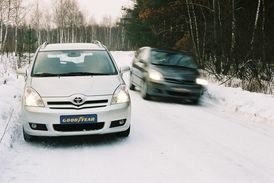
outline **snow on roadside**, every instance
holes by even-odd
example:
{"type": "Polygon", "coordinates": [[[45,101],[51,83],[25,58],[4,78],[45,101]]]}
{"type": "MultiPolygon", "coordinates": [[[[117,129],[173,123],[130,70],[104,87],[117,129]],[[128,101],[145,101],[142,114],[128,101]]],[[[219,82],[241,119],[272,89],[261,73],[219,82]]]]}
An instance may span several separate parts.
{"type": "Polygon", "coordinates": [[[14,69],[13,69],[16,62],[15,63],[15,58],[12,54],[12,56],[1,55],[3,56],[0,56],[0,84],[4,84],[5,81],[9,81],[7,80],[14,78],[10,75],[12,75],[14,69]]]}
{"type": "Polygon", "coordinates": [[[218,104],[230,111],[239,113],[244,115],[252,119],[257,119],[266,121],[274,124],[274,95],[269,95],[258,93],[251,92],[243,90],[240,88],[233,88],[221,86],[214,84],[209,84],[205,97],[205,101],[212,103],[218,104]]]}
{"type": "Polygon", "coordinates": [[[130,66],[132,65],[132,61],[135,53],[134,51],[112,51],[111,53],[115,60],[118,66],[119,67],[126,66],[130,66]]]}
{"type": "Polygon", "coordinates": [[[0,134],[0,155],[1,153],[1,148],[3,151],[3,147],[9,147],[13,138],[16,133],[14,133],[15,128],[19,114],[20,102],[23,88],[24,84],[24,79],[21,77],[17,78],[16,72],[15,71],[13,65],[14,60],[6,57],[2,57],[1,59],[0,66],[0,74],[1,72],[0,79],[0,134]],[[5,79],[7,82],[6,84],[2,84],[5,79]]]}

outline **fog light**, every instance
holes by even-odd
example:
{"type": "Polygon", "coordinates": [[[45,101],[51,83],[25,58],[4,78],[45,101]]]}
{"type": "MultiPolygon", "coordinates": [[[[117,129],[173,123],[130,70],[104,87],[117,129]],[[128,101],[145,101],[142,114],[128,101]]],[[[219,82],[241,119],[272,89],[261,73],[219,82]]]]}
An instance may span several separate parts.
{"type": "Polygon", "coordinates": [[[125,120],[120,120],[119,123],[119,125],[124,125],[125,124],[125,120]]]}
{"type": "Polygon", "coordinates": [[[47,131],[47,128],[45,124],[30,123],[29,124],[30,128],[33,130],[47,131]]]}
{"type": "Polygon", "coordinates": [[[117,127],[125,125],[126,121],[126,119],[122,119],[120,120],[112,121],[110,127],[110,128],[117,127]]]}
{"type": "Polygon", "coordinates": [[[37,127],[37,125],[33,123],[32,122],[31,127],[32,129],[36,129],[37,127]]]}

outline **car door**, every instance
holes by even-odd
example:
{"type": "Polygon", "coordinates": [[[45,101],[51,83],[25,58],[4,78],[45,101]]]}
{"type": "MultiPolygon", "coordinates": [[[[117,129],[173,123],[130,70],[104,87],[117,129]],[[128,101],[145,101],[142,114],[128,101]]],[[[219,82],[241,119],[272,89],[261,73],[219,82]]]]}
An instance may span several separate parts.
{"type": "Polygon", "coordinates": [[[142,48],[138,50],[134,59],[132,67],[132,80],[133,84],[139,87],[142,85],[142,82],[145,77],[145,74],[147,69],[148,61],[149,49],[147,48],[142,48]]]}

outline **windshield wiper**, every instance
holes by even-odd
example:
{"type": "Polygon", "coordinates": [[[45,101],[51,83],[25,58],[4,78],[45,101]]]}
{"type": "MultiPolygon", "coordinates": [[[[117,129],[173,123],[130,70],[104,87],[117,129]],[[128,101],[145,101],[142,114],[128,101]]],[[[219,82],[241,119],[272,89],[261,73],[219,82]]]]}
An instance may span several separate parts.
{"type": "Polygon", "coordinates": [[[89,76],[104,75],[111,75],[111,73],[97,73],[83,72],[71,72],[67,73],[63,73],[58,75],[61,76],[89,76]]]}
{"type": "Polygon", "coordinates": [[[153,65],[166,66],[170,66],[167,64],[163,63],[151,62],[153,65]]]}
{"type": "Polygon", "coordinates": [[[197,68],[189,66],[181,65],[168,64],[160,63],[154,63],[152,62],[153,65],[165,66],[172,67],[180,67],[190,69],[197,69],[197,68]]]}
{"type": "Polygon", "coordinates": [[[110,73],[98,73],[82,72],[70,72],[68,73],[62,73],[58,74],[50,73],[39,73],[32,75],[35,77],[55,77],[70,76],[93,76],[108,75],[113,75],[110,73]]]}
{"type": "Polygon", "coordinates": [[[181,67],[187,69],[198,69],[196,68],[191,66],[181,65],[168,65],[171,67],[181,67]]]}
{"type": "Polygon", "coordinates": [[[61,76],[59,74],[49,73],[39,73],[32,75],[35,77],[52,77],[59,76],[57,77],[61,76]]]}

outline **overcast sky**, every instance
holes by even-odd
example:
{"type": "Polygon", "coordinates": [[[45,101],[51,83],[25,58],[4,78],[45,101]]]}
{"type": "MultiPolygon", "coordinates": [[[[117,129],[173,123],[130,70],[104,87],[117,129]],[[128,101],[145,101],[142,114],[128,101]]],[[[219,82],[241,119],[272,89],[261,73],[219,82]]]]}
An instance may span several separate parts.
{"type": "Polygon", "coordinates": [[[133,3],[129,0],[78,0],[80,7],[82,10],[98,20],[101,20],[103,16],[110,15],[111,15],[113,19],[115,19],[122,16],[122,14],[121,10],[122,6],[128,6],[133,3]]]}
{"type": "MultiPolygon", "coordinates": [[[[122,12],[121,10],[122,6],[130,7],[133,4],[131,0],[77,0],[79,3],[80,9],[90,17],[91,17],[95,18],[97,22],[100,22],[104,16],[110,15],[112,17],[113,21],[122,16],[122,12]]],[[[42,4],[45,4],[45,6],[52,6],[53,4],[56,0],[39,0],[40,6],[42,6],[42,4]]],[[[33,0],[24,0],[33,4],[37,2],[33,0]]]]}

